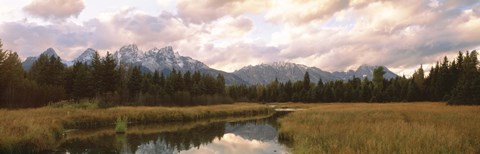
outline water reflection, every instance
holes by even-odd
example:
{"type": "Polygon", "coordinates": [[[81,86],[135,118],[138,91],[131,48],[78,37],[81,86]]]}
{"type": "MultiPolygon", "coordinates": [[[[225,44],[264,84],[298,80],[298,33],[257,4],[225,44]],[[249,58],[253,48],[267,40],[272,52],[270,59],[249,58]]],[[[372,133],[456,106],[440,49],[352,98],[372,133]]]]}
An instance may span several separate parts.
{"type": "Polygon", "coordinates": [[[190,150],[180,151],[180,153],[195,154],[201,154],[224,153],[244,153],[242,154],[249,153],[247,154],[254,153],[264,154],[275,153],[285,153],[287,149],[283,146],[279,144],[275,141],[266,141],[252,140],[246,139],[239,135],[231,133],[228,133],[223,135],[222,139],[216,139],[210,144],[196,148],[188,149],[190,150]]]}
{"type": "MultiPolygon", "coordinates": [[[[185,128],[178,127],[178,130],[167,130],[156,133],[135,133],[124,135],[105,133],[95,133],[98,134],[85,137],[79,137],[67,140],[61,144],[60,149],[69,153],[137,153],[141,154],[158,153],[166,154],[179,153],[209,153],[257,153],[261,154],[266,153],[287,153],[287,148],[278,142],[278,134],[277,130],[278,126],[276,119],[286,113],[278,111],[276,114],[264,119],[236,122],[224,122],[206,123],[185,128]]],[[[92,132],[87,133],[92,135],[92,132]]]]}

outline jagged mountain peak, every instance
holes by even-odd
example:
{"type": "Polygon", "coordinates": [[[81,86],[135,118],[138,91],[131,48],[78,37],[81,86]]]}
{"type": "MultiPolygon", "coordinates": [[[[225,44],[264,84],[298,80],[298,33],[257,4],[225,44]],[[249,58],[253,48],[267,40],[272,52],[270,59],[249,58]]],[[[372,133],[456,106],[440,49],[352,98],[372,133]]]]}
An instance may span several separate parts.
{"type": "Polygon", "coordinates": [[[298,67],[303,69],[307,69],[309,67],[307,66],[302,64],[298,64],[284,61],[279,61],[271,63],[272,66],[278,67],[282,67],[289,68],[298,67]]]}
{"type": "Polygon", "coordinates": [[[89,48],[85,50],[79,57],[89,56],[95,54],[95,52],[97,52],[95,49],[89,48]]]}
{"type": "MultiPolygon", "coordinates": [[[[48,48],[39,55],[47,55],[45,56],[50,57],[52,56],[57,57],[61,59],[61,61],[64,65],[69,66],[72,64],[70,61],[66,61],[60,58],[60,55],[59,57],[54,48],[48,48]]],[[[28,71],[33,65],[36,60],[37,62],[38,56],[33,56],[31,57],[27,57],[26,59],[22,64],[23,69],[28,71]]]]}
{"type": "Polygon", "coordinates": [[[138,51],[138,46],[135,44],[127,44],[129,45],[122,46],[119,51],[138,51]]]}
{"type": "Polygon", "coordinates": [[[238,84],[245,83],[241,78],[232,74],[210,68],[203,63],[190,57],[186,56],[181,56],[178,52],[174,52],[172,45],[161,48],[153,48],[142,54],[138,54],[142,51],[138,51],[138,47],[132,45],[128,45],[121,48],[121,49],[114,53],[114,57],[119,64],[132,65],[138,66],[144,71],[148,71],[152,72],[157,71],[161,72],[168,73],[173,69],[183,72],[188,72],[199,71],[206,74],[215,75],[220,74],[224,75],[227,84],[231,84],[236,83],[238,84]]]}
{"type": "Polygon", "coordinates": [[[84,62],[82,63],[86,62],[88,63],[92,61],[94,55],[97,51],[95,49],[89,48],[86,50],[76,58],[75,57],[74,62],[84,62]]]}
{"type": "MultiPolygon", "coordinates": [[[[342,80],[346,80],[350,79],[354,77],[365,77],[369,79],[373,78],[373,71],[377,66],[364,65],[360,65],[357,70],[350,70],[346,72],[332,72],[334,73],[323,71],[316,67],[309,67],[305,65],[287,62],[275,62],[268,64],[263,64],[251,66],[244,67],[234,72],[233,73],[240,77],[244,80],[251,84],[265,84],[277,79],[282,82],[290,80],[294,81],[303,79],[305,72],[309,72],[311,81],[318,81],[320,78],[324,81],[342,80]]],[[[385,67],[384,66],[386,74],[383,76],[388,79],[396,77],[397,75],[390,71],[385,67]]]]}
{"type": "Polygon", "coordinates": [[[350,70],[346,72],[333,72],[333,74],[339,77],[344,80],[346,80],[350,79],[354,77],[365,78],[372,79],[373,77],[373,71],[378,67],[383,67],[385,72],[384,77],[388,79],[394,78],[398,76],[394,73],[390,71],[387,67],[378,65],[376,66],[365,64],[361,64],[363,65],[358,66],[356,70],[350,70]]]}
{"type": "Polygon", "coordinates": [[[284,61],[276,61],[274,62],[268,63],[264,63],[256,65],[249,65],[240,69],[241,70],[235,70],[237,71],[249,69],[252,69],[262,67],[271,67],[275,69],[293,69],[297,68],[303,70],[305,70],[309,68],[308,66],[302,64],[298,64],[284,61]]]}
{"type": "Polygon", "coordinates": [[[129,45],[122,46],[118,51],[119,54],[123,56],[137,57],[141,56],[142,52],[142,51],[139,50],[137,45],[133,44],[129,44],[129,45]]]}
{"type": "Polygon", "coordinates": [[[167,57],[181,57],[178,52],[174,52],[173,47],[171,46],[165,46],[167,47],[160,48],[156,48],[156,47],[146,52],[148,53],[145,54],[156,54],[167,57]]]}
{"type": "Polygon", "coordinates": [[[172,46],[168,46],[164,47],[160,49],[158,49],[158,53],[159,52],[174,53],[173,48],[172,46]]]}
{"type": "Polygon", "coordinates": [[[135,65],[140,66],[146,70],[153,72],[154,71],[167,71],[175,68],[176,70],[187,71],[187,70],[192,71],[202,69],[211,69],[201,62],[185,56],[181,56],[178,52],[174,52],[172,45],[161,48],[153,48],[142,54],[138,49],[137,45],[131,45],[133,44],[124,46],[114,53],[114,57],[118,63],[123,64],[131,64],[135,65]]]}
{"type": "Polygon", "coordinates": [[[55,50],[53,48],[49,48],[45,50],[41,55],[47,55],[49,57],[53,56],[58,57],[59,57],[55,50]]]}
{"type": "Polygon", "coordinates": [[[96,50],[92,48],[89,48],[83,52],[87,52],[91,53],[96,52],[96,50]]]}
{"type": "Polygon", "coordinates": [[[288,62],[280,61],[279,62],[275,62],[267,64],[263,64],[252,66],[248,66],[234,72],[233,73],[249,83],[250,84],[265,84],[277,79],[281,82],[285,82],[289,80],[295,81],[303,79],[305,72],[309,71],[312,81],[317,81],[321,78],[324,81],[330,81],[338,79],[330,73],[326,72],[314,67],[309,67],[305,65],[288,62]]]}
{"type": "MultiPolygon", "coordinates": [[[[214,75],[220,74],[225,75],[226,83],[231,84],[235,83],[240,84],[244,83],[249,84],[265,84],[277,79],[281,82],[303,80],[305,72],[309,72],[311,81],[315,82],[322,78],[322,81],[347,80],[353,77],[361,77],[372,79],[373,75],[373,71],[377,66],[373,66],[364,64],[359,66],[356,70],[350,70],[346,72],[327,72],[315,67],[310,67],[306,65],[283,61],[278,61],[264,64],[254,65],[250,65],[237,70],[232,73],[228,73],[216,70],[209,67],[203,63],[188,56],[182,56],[177,52],[175,52],[172,46],[166,46],[162,48],[153,48],[145,52],[140,51],[137,45],[133,44],[123,46],[112,55],[118,64],[125,64],[125,66],[139,66],[144,71],[148,71],[152,72],[157,71],[168,73],[173,69],[183,72],[190,71],[199,71],[203,73],[214,75]]],[[[88,62],[92,60],[95,49],[88,48],[73,61],[61,61],[68,66],[77,61],[88,62]]],[[[38,57],[28,57],[22,64],[25,70],[28,70],[38,57]]],[[[387,68],[383,66],[385,69],[386,74],[383,76],[388,79],[398,76],[392,72],[387,68]]],[[[49,48],[41,54],[58,56],[53,48],[49,48]]]]}
{"type": "Polygon", "coordinates": [[[139,50],[137,45],[135,44],[130,44],[128,45],[122,46],[118,51],[113,54],[114,58],[116,58],[117,62],[121,64],[130,64],[139,63],[141,62],[144,55],[142,54],[143,52],[139,50]]]}

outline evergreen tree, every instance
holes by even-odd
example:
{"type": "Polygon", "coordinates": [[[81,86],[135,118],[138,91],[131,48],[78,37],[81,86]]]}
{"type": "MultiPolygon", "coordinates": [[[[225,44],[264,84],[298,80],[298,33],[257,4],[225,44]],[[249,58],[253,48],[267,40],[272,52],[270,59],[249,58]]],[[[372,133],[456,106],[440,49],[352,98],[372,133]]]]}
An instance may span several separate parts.
{"type": "Polygon", "coordinates": [[[418,88],[416,83],[414,82],[416,81],[411,80],[408,85],[408,89],[406,99],[408,101],[416,101],[418,100],[419,88],[418,88]]]}
{"type": "Polygon", "coordinates": [[[185,89],[185,84],[183,76],[181,71],[179,71],[175,74],[171,74],[175,76],[174,79],[176,80],[174,80],[175,82],[174,83],[175,91],[184,91],[185,89]]]}
{"type": "Polygon", "coordinates": [[[424,74],[423,66],[422,64],[418,70],[416,70],[416,72],[412,75],[414,76],[412,76],[415,83],[420,89],[423,89],[425,77],[424,74]]]}
{"type": "MultiPolygon", "coordinates": [[[[142,75],[140,72],[142,78],[141,83],[141,93],[146,94],[153,93],[154,87],[155,86],[153,82],[153,78],[151,74],[150,73],[146,73],[142,75]]],[[[139,70],[141,69],[139,68],[138,68],[139,70]]]]}
{"type": "Polygon", "coordinates": [[[175,93],[176,89],[177,89],[175,84],[177,83],[177,71],[173,68],[169,75],[168,76],[165,83],[165,87],[166,91],[169,95],[173,95],[175,93]]]}
{"type": "Polygon", "coordinates": [[[65,91],[65,86],[64,82],[65,76],[65,72],[64,66],[61,62],[59,57],[53,56],[49,57],[45,54],[42,54],[32,66],[28,74],[29,78],[36,82],[40,86],[45,87],[45,91],[41,93],[55,93],[53,94],[47,94],[39,96],[37,105],[39,106],[50,101],[57,101],[64,98],[66,96],[65,91]]]}
{"type": "Polygon", "coordinates": [[[124,104],[129,103],[130,97],[128,86],[129,77],[130,73],[127,69],[125,65],[119,65],[117,71],[117,76],[119,77],[117,81],[117,92],[119,96],[118,97],[120,98],[116,103],[124,104]]]}
{"type": "MultiPolygon", "coordinates": [[[[415,72],[412,76],[412,78],[414,82],[415,86],[411,85],[408,86],[410,86],[409,91],[407,95],[409,95],[409,97],[414,97],[412,95],[410,90],[415,90],[415,94],[417,94],[421,96],[423,93],[425,81],[423,66],[421,65],[419,69],[415,71],[415,72]]],[[[415,100],[420,98],[415,97],[415,100]]],[[[409,98],[411,99],[413,98],[409,98]]]]}
{"type": "Polygon", "coordinates": [[[102,73],[101,72],[102,92],[104,93],[111,92],[115,92],[117,87],[118,79],[118,73],[117,68],[116,70],[117,65],[112,55],[108,51],[106,56],[102,61],[101,67],[102,73]]]}
{"type": "Polygon", "coordinates": [[[91,64],[92,66],[91,73],[93,77],[94,85],[94,93],[96,94],[103,93],[103,70],[104,70],[103,66],[102,61],[97,51],[95,51],[93,55],[91,64]]]}
{"type": "Polygon", "coordinates": [[[373,79],[372,79],[374,87],[373,96],[371,100],[369,101],[378,102],[382,102],[384,101],[382,97],[383,95],[384,84],[384,80],[385,80],[383,76],[386,72],[385,72],[383,67],[378,67],[374,69],[373,74],[373,79]]]}
{"type": "Polygon", "coordinates": [[[133,98],[137,98],[139,95],[141,89],[142,77],[140,70],[138,67],[133,67],[132,71],[131,69],[130,77],[128,81],[128,87],[131,100],[133,98]]]}
{"type": "Polygon", "coordinates": [[[364,102],[367,102],[371,100],[372,96],[372,88],[371,83],[367,78],[364,78],[363,82],[362,80],[362,86],[360,92],[360,100],[364,102]]]}
{"type": "Polygon", "coordinates": [[[58,86],[63,86],[65,77],[64,76],[65,67],[63,63],[61,61],[60,57],[51,56],[47,68],[46,72],[48,77],[47,83],[46,84],[58,86]]]}
{"type": "Polygon", "coordinates": [[[467,50],[465,57],[463,58],[462,69],[461,67],[462,72],[460,76],[459,80],[456,86],[452,92],[452,96],[448,103],[454,105],[464,104],[471,105],[476,104],[480,104],[480,96],[478,92],[480,92],[480,75],[478,63],[478,59],[477,56],[478,54],[475,50],[470,53],[467,50]]]}
{"type": "Polygon", "coordinates": [[[307,91],[310,90],[310,82],[311,84],[310,77],[308,70],[307,73],[306,71],[304,75],[303,86],[303,90],[307,91]]]}
{"type": "Polygon", "coordinates": [[[283,91],[284,91],[285,95],[284,101],[292,101],[292,95],[294,91],[293,89],[293,85],[291,81],[292,80],[288,80],[285,84],[285,87],[283,91]]]}
{"type": "Polygon", "coordinates": [[[20,97],[25,97],[20,94],[16,93],[18,87],[23,79],[23,71],[20,60],[18,56],[15,52],[3,50],[1,40],[0,43],[0,107],[4,106],[8,107],[17,106],[17,104],[12,104],[20,97]]]}
{"type": "Polygon", "coordinates": [[[315,88],[316,97],[315,100],[319,102],[322,102],[323,100],[323,94],[324,84],[321,78],[320,78],[318,82],[317,81],[317,86],[315,88]]]}
{"type": "Polygon", "coordinates": [[[216,90],[217,88],[216,93],[219,94],[224,94],[225,92],[225,80],[223,75],[219,74],[218,73],[216,80],[216,88],[217,86],[216,90]]]}
{"type": "Polygon", "coordinates": [[[72,90],[71,94],[73,99],[78,101],[79,100],[83,98],[90,98],[94,97],[93,88],[93,84],[92,80],[93,78],[91,73],[88,68],[88,65],[80,62],[76,62],[73,66],[72,73],[71,71],[72,83],[72,90]]]}
{"type": "Polygon", "coordinates": [[[193,83],[192,76],[190,71],[187,71],[184,75],[183,80],[184,78],[185,89],[186,91],[191,92],[191,87],[192,89],[193,83]]]}
{"type": "Polygon", "coordinates": [[[158,71],[156,70],[155,69],[152,79],[152,83],[153,81],[154,86],[158,88],[161,84],[160,81],[161,83],[160,76],[160,75],[158,71]]]}

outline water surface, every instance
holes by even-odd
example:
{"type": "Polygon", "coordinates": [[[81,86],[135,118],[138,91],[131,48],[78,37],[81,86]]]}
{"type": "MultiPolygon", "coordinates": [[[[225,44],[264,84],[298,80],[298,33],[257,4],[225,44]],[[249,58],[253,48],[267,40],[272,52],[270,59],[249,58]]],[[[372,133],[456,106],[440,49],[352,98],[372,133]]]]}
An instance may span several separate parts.
{"type": "Polygon", "coordinates": [[[68,133],[66,139],[61,142],[58,149],[59,153],[137,153],[141,154],[146,153],[150,153],[173,154],[173,153],[198,154],[226,153],[231,154],[237,153],[248,154],[288,153],[288,148],[278,140],[278,127],[277,118],[286,114],[288,112],[278,112],[267,118],[235,122],[221,122],[181,123],[158,125],[137,126],[129,127],[127,134],[116,134],[110,129],[84,130],[68,133]]]}

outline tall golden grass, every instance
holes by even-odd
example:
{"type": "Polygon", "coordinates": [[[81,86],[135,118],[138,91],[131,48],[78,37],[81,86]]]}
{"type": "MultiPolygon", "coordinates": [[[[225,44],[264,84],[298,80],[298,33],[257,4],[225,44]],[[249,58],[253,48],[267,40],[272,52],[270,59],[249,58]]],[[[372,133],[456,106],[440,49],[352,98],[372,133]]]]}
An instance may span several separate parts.
{"type": "Polygon", "coordinates": [[[297,111],[279,120],[281,125],[280,130],[281,138],[288,140],[292,147],[294,153],[480,153],[480,106],[448,106],[444,103],[416,103],[369,104],[365,103],[331,104],[308,105],[309,110],[297,111]]]}
{"type": "Polygon", "coordinates": [[[117,107],[106,109],[86,109],[64,108],[57,108],[47,107],[35,109],[26,109],[12,110],[0,109],[0,153],[36,152],[55,148],[56,142],[60,140],[65,129],[84,128],[90,128],[106,126],[113,126],[118,116],[129,118],[129,122],[136,123],[153,123],[172,122],[193,121],[210,118],[248,116],[274,113],[272,109],[264,105],[248,103],[237,103],[235,104],[206,106],[188,107],[117,107]]]}

